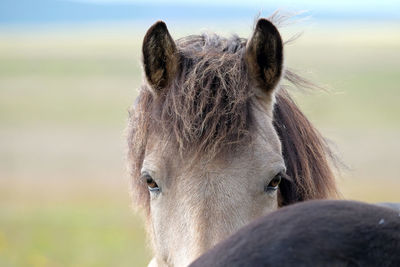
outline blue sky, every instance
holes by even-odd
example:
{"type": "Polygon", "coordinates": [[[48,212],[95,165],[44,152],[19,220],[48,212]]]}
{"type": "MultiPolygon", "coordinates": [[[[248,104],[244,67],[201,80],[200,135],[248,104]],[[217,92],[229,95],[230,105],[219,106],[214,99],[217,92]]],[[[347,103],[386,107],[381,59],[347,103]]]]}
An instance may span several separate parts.
{"type": "Polygon", "coordinates": [[[196,0],[192,1],[178,0],[167,1],[155,0],[38,0],[0,0],[0,24],[8,24],[73,23],[100,21],[109,21],[130,20],[181,19],[186,21],[193,19],[229,19],[249,17],[253,17],[259,12],[268,14],[277,9],[292,11],[300,11],[307,10],[314,19],[344,20],[348,19],[357,20],[383,20],[400,21],[400,0],[374,0],[352,1],[339,0],[331,1],[301,0],[243,0],[239,1],[227,0],[196,0]]]}
{"type": "Polygon", "coordinates": [[[333,1],[313,0],[238,0],[190,0],[192,1],[184,0],[173,0],[169,1],[161,0],[65,0],[67,1],[96,4],[105,4],[109,5],[118,4],[146,4],[163,5],[167,4],[174,5],[198,5],[202,6],[251,7],[280,6],[298,8],[324,9],[347,10],[355,11],[360,9],[363,10],[367,10],[379,12],[386,12],[389,10],[400,12],[400,1],[396,0],[351,0],[337,0],[333,1]]]}
{"type": "Polygon", "coordinates": [[[163,4],[167,3],[172,4],[185,4],[189,3],[193,4],[212,5],[237,5],[241,6],[254,5],[260,6],[259,5],[275,3],[279,2],[280,3],[294,5],[292,4],[309,5],[316,5],[324,6],[328,5],[355,6],[381,4],[388,5],[392,5],[399,6],[398,0],[381,0],[383,1],[375,0],[352,1],[346,0],[327,1],[319,0],[257,0],[217,0],[219,1],[211,0],[173,0],[169,1],[161,0],[66,0],[76,2],[97,3],[105,3],[109,4],[122,3],[150,3],[163,4]]]}

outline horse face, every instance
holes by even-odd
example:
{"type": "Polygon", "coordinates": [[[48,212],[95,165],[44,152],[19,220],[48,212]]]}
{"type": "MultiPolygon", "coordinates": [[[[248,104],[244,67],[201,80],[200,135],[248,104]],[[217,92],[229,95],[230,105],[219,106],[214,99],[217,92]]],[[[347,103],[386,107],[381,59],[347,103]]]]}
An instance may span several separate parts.
{"type": "Polygon", "coordinates": [[[177,151],[162,152],[164,143],[155,136],[151,138],[152,145],[148,147],[141,172],[143,178],[148,185],[150,200],[150,231],[152,235],[153,246],[159,261],[177,266],[186,266],[197,257],[220,241],[226,238],[244,225],[256,218],[276,209],[278,205],[278,189],[280,176],[285,170],[284,163],[281,155],[280,144],[269,117],[260,112],[257,116],[262,122],[263,128],[250,145],[240,147],[230,155],[226,155],[222,158],[215,158],[211,163],[205,158],[198,159],[195,164],[186,162],[177,155],[177,151]]]}
{"type": "MultiPolygon", "coordinates": [[[[249,222],[277,208],[280,177],[285,171],[280,142],[272,123],[272,114],[274,99],[274,91],[280,79],[282,71],[282,43],[279,33],[269,21],[262,19],[257,24],[253,36],[248,42],[243,53],[238,53],[246,66],[246,76],[251,82],[251,99],[249,108],[252,119],[252,126],[251,142],[239,144],[232,149],[219,153],[212,157],[207,154],[192,156],[186,153],[184,158],[179,150],[168,141],[168,135],[149,129],[139,176],[142,184],[147,187],[148,200],[148,226],[155,254],[152,264],[162,265],[185,266],[204,252],[249,222]]],[[[149,29],[143,44],[143,60],[147,83],[151,87],[154,100],[152,104],[157,103],[163,105],[162,100],[167,95],[179,72],[180,58],[179,50],[167,30],[164,22],[158,22],[149,29]]],[[[204,113],[199,117],[208,119],[204,113]]],[[[181,101],[190,101],[189,96],[181,101]]],[[[219,83],[224,83],[220,78],[219,83]]],[[[225,108],[220,111],[225,112],[225,108]]]]}

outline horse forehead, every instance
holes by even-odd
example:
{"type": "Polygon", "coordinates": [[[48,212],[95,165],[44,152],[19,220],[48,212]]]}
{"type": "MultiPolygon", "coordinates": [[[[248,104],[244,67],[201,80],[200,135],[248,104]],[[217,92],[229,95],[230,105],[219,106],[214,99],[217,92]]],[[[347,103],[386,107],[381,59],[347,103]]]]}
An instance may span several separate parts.
{"type": "Polygon", "coordinates": [[[193,161],[188,157],[181,157],[178,152],[154,135],[147,149],[145,159],[146,165],[180,179],[189,179],[213,177],[225,177],[240,176],[252,169],[256,171],[263,169],[267,169],[272,165],[281,164],[282,159],[279,141],[275,140],[274,132],[270,129],[265,128],[254,135],[251,143],[240,145],[235,149],[222,154],[212,159],[208,158],[207,154],[193,161]]]}
{"type": "Polygon", "coordinates": [[[271,164],[282,161],[281,148],[280,142],[272,122],[272,116],[267,109],[262,105],[254,105],[252,111],[256,124],[250,129],[252,138],[250,143],[239,144],[238,146],[234,146],[232,150],[211,159],[205,154],[193,163],[188,155],[182,158],[179,152],[167,141],[162,139],[160,135],[156,132],[150,134],[146,147],[145,160],[153,165],[159,165],[160,171],[167,171],[172,174],[185,173],[191,176],[214,176],[218,174],[228,174],[231,170],[239,174],[241,169],[246,169],[259,167],[266,168],[271,164]],[[191,164],[190,168],[186,167],[191,164]]]}

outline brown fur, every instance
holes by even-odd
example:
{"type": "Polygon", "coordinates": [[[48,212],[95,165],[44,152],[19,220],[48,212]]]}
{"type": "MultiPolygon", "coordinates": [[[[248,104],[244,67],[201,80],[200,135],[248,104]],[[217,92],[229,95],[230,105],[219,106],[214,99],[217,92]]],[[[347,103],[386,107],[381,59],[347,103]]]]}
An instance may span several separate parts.
{"type": "Polygon", "coordinates": [[[253,79],[257,84],[256,88],[261,88],[264,92],[273,90],[280,79],[282,73],[283,57],[283,43],[280,35],[276,27],[267,20],[265,19],[260,19],[257,23],[252,37],[247,45],[246,61],[249,69],[249,73],[254,75],[253,79]]]}
{"type": "MultiPolygon", "coordinates": [[[[133,185],[133,193],[136,203],[148,210],[149,206],[149,195],[146,185],[141,182],[139,178],[149,134],[156,133],[175,147],[182,157],[192,155],[192,160],[201,155],[208,155],[210,160],[222,153],[229,153],[238,145],[251,141],[252,135],[257,129],[252,116],[250,107],[255,97],[251,89],[244,54],[247,40],[234,36],[228,40],[216,35],[203,34],[185,37],[176,41],[179,64],[179,71],[171,85],[164,89],[160,95],[155,96],[150,85],[144,84],[141,88],[137,102],[130,112],[128,131],[128,156],[133,185]]],[[[288,179],[281,184],[281,205],[309,199],[326,198],[338,195],[330,165],[332,154],[323,138],[294,103],[285,89],[281,88],[278,93],[274,110],[274,124],[283,146],[283,152],[288,174],[292,180],[288,179]]],[[[285,78],[299,86],[303,84],[302,79],[290,72],[285,72],[285,78]]]]}
{"type": "Polygon", "coordinates": [[[166,24],[160,20],[150,28],[144,38],[144,43],[142,51],[143,55],[143,63],[145,72],[149,83],[157,90],[168,86],[176,74],[177,59],[176,54],[176,47],[174,41],[168,32],[166,24]]]}
{"type": "Polygon", "coordinates": [[[234,234],[211,249],[190,265],[190,267],[196,267],[211,266],[215,267],[226,266],[234,267],[245,266],[400,266],[400,224],[399,211],[360,202],[332,200],[316,200],[300,203],[282,208],[256,220],[238,231],[234,234]]]}
{"type": "Polygon", "coordinates": [[[274,125],[281,140],[283,157],[284,157],[287,170],[286,174],[291,177],[291,181],[287,179],[283,180],[280,186],[281,205],[285,205],[305,200],[314,199],[322,199],[330,197],[337,197],[338,193],[335,184],[334,176],[330,164],[330,160],[335,160],[334,156],[325,140],[309,121],[296,105],[286,90],[281,90],[277,96],[277,100],[274,111],[274,125]]]}

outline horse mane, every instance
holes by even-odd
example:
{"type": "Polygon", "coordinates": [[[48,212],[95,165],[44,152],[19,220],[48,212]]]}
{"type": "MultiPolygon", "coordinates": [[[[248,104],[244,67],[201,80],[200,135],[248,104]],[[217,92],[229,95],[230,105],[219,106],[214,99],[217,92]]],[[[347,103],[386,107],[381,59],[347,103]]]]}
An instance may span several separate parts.
{"type": "Polygon", "coordinates": [[[334,175],[331,164],[336,164],[336,158],[323,136],[319,132],[304,115],[292,99],[286,89],[281,88],[276,97],[276,102],[274,110],[273,121],[274,126],[281,140],[283,157],[287,168],[286,173],[291,179],[283,179],[280,185],[281,206],[301,201],[315,199],[335,198],[339,196],[335,181],[334,175]]]}
{"type": "MultiPolygon", "coordinates": [[[[247,40],[236,36],[229,39],[213,34],[204,34],[185,37],[176,41],[180,59],[180,72],[173,83],[161,95],[155,95],[147,83],[143,84],[136,102],[130,111],[128,127],[128,166],[132,179],[132,191],[137,203],[148,210],[149,206],[149,196],[146,186],[140,182],[139,178],[148,139],[151,133],[155,132],[179,151],[181,155],[188,154],[198,156],[207,154],[211,158],[226,150],[230,151],[240,144],[244,144],[251,140],[252,127],[255,127],[251,112],[254,99],[243,55],[247,40]]],[[[280,88],[276,96],[273,119],[274,126],[281,140],[284,158],[290,179],[285,179],[280,189],[280,204],[284,205],[309,199],[326,198],[338,195],[330,162],[335,159],[324,139],[306,118],[293,101],[285,88],[280,88]]],[[[308,83],[287,69],[283,78],[297,86],[303,86],[308,83]]]]}

